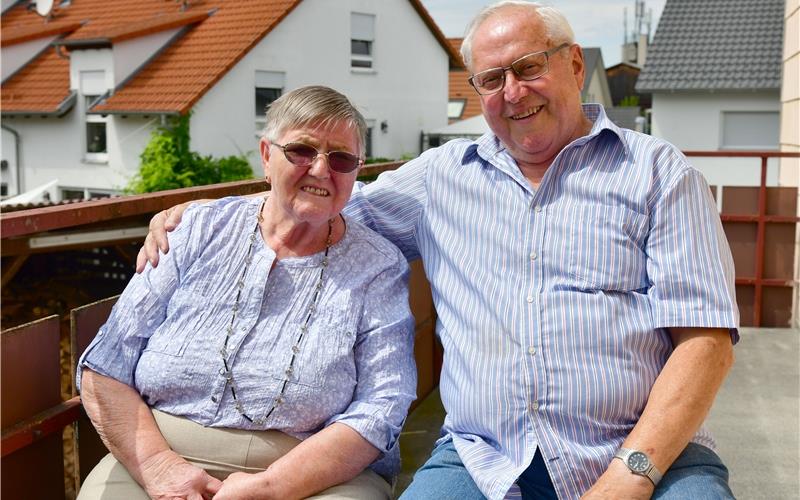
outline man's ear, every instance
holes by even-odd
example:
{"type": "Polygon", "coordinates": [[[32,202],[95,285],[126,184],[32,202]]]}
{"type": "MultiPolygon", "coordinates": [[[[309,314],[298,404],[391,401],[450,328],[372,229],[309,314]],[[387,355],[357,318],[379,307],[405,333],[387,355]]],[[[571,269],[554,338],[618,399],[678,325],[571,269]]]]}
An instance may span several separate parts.
{"type": "Polygon", "coordinates": [[[582,91],[584,86],[585,76],[585,65],[584,56],[581,47],[577,44],[573,44],[569,49],[570,52],[572,69],[575,80],[579,90],[582,91]]]}

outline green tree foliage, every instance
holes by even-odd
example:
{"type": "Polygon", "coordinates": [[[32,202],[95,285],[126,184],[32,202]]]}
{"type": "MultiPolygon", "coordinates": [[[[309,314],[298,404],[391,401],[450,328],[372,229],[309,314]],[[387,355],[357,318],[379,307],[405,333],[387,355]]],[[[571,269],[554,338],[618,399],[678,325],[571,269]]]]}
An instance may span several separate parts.
{"type": "Polygon", "coordinates": [[[161,126],[154,130],[149,142],[140,156],[141,162],[139,171],[126,188],[129,193],[144,193],[253,178],[252,167],[243,155],[218,158],[202,155],[190,150],[189,115],[174,118],[168,126],[161,126]]]}
{"type": "Polygon", "coordinates": [[[638,95],[630,95],[623,98],[620,102],[620,107],[634,107],[639,105],[640,99],[638,95]]]}

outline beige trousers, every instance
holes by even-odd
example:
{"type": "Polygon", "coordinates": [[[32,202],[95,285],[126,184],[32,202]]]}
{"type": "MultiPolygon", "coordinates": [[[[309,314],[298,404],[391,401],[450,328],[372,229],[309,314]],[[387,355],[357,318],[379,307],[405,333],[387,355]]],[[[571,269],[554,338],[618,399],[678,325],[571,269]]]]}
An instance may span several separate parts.
{"type": "MultiPolygon", "coordinates": [[[[233,472],[255,473],[265,470],[270,464],[284,455],[301,441],[278,431],[251,431],[234,429],[208,428],[184,418],[153,410],[153,414],[161,432],[172,449],[191,463],[206,470],[211,476],[223,480],[233,472]]],[[[148,495],[110,453],[92,470],[80,488],[78,500],[149,499],[148,495]]],[[[318,493],[311,498],[324,499],[385,500],[391,498],[391,486],[382,478],[370,469],[366,469],[356,478],[318,493]]]]}

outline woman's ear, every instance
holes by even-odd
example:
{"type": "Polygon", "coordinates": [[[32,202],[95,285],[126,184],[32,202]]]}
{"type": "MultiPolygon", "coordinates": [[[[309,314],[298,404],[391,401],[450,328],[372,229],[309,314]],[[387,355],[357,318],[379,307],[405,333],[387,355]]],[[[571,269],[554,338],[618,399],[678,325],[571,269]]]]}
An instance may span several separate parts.
{"type": "Polygon", "coordinates": [[[270,183],[269,163],[270,157],[271,144],[268,139],[262,137],[259,143],[260,154],[262,163],[262,168],[264,173],[265,179],[266,177],[270,183]]]}

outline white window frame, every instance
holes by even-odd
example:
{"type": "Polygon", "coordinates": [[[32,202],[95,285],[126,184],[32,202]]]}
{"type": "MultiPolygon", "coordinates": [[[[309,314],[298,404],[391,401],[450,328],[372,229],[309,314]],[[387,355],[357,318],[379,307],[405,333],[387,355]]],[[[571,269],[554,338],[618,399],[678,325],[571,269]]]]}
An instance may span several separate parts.
{"type": "Polygon", "coordinates": [[[373,14],[351,12],[351,33],[350,66],[352,71],[374,73],[375,71],[374,56],[375,34],[375,22],[376,16],[373,14]],[[352,46],[353,42],[362,42],[367,44],[367,50],[368,54],[359,54],[353,53],[352,46]]]}
{"type": "MultiPolygon", "coordinates": [[[[279,95],[283,95],[286,85],[285,81],[286,77],[285,72],[262,70],[256,70],[255,73],[253,98],[255,101],[257,89],[264,89],[279,90],[279,95]]],[[[266,121],[265,110],[255,110],[255,116],[254,120],[255,126],[255,134],[256,138],[260,138],[266,125],[266,121]]]]}
{"type": "Polygon", "coordinates": [[[460,98],[456,98],[454,99],[449,99],[448,104],[448,120],[461,120],[466,106],[466,99],[460,98]]]}
{"type": "Polygon", "coordinates": [[[89,71],[80,71],[79,75],[80,81],[80,90],[82,106],[82,114],[84,118],[83,129],[83,157],[86,162],[93,163],[108,163],[108,148],[109,144],[108,125],[109,119],[108,115],[92,114],[88,112],[94,100],[107,93],[108,89],[105,82],[105,70],[91,70],[89,71]],[[88,152],[90,141],[88,134],[89,124],[102,124],[105,131],[106,146],[103,152],[88,152]]]}

